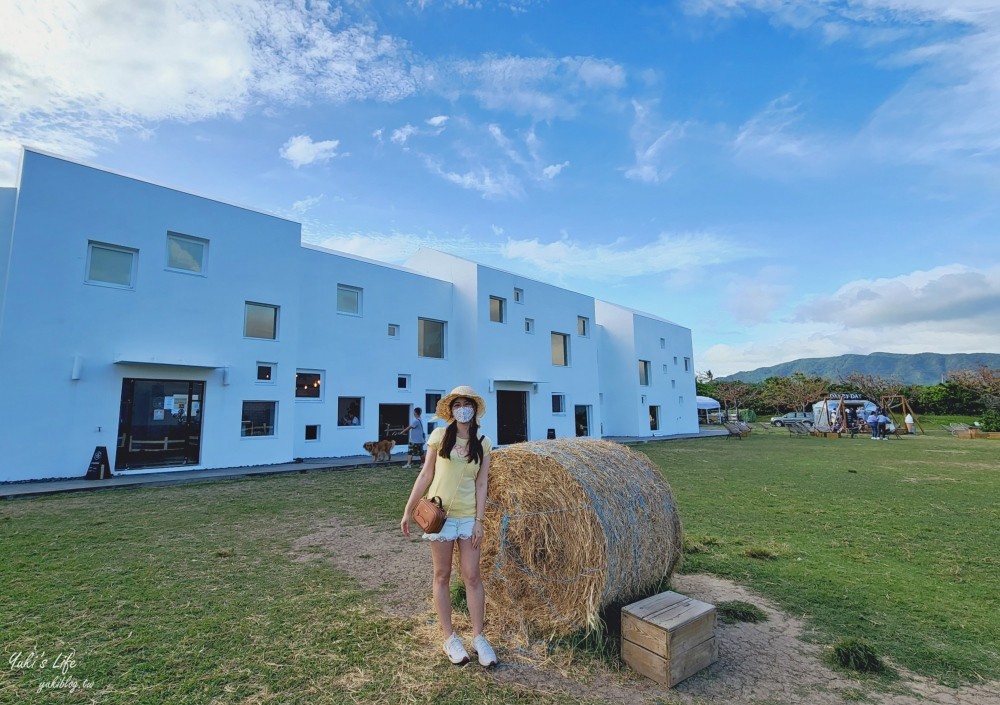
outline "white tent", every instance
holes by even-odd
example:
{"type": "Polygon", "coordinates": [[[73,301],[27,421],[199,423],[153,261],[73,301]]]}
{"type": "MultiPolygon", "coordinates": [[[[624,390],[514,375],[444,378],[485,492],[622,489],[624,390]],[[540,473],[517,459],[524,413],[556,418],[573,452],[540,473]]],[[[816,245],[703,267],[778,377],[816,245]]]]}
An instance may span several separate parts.
{"type": "Polygon", "coordinates": [[[697,408],[700,410],[704,410],[721,408],[721,403],[709,397],[699,395],[697,398],[697,408]]]}
{"type": "Polygon", "coordinates": [[[721,410],[721,406],[719,402],[709,397],[699,395],[696,398],[699,417],[704,417],[704,422],[708,423],[711,417],[709,415],[712,410],[721,410]]]}

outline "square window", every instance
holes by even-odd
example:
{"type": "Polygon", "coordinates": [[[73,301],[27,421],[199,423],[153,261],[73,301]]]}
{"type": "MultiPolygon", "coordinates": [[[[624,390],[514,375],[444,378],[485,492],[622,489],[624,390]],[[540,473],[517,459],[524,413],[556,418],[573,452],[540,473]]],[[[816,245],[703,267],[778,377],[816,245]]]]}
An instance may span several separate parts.
{"type": "Polygon", "coordinates": [[[418,318],[418,356],[443,359],[445,350],[445,322],[422,318],[418,318]]]}
{"type": "Polygon", "coordinates": [[[524,318],[524,329],[526,333],[534,333],[534,320],[530,318],[524,318]]]}
{"type": "Polygon", "coordinates": [[[551,332],[551,348],[552,364],[559,366],[568,366],[569,352],[569,336],[565,334],[556,332],[551,332]]]}
{"type": "Polygon", "coordinates": [[[399,325],[390,323],[388,326],[388,336],[391,338],[399,339],[399,325]]]}
{"type": "Polygon", "coordinates": [[[322,371],[307,371],[299,370],[296,372],[295,393],[296,398],[301,399],[322,399],[322,371]]]}
{"type": "Polygon", "coordinates": [[[275,340],[276,336],[278,313],[278,306],[246,302],[245,307],[245,313],[244,336],[250,338],[268,339],[275,340]]]}
{"type": "Polygon", "coordinates": [[[362,311],[362,289],[345,285],[338,284],[337,291],[337,312],[352,315],[360,316],[362,311]]]}
{"type": "Polygon", "coordinates": [[[338,427],[361,426],[363,415],[363,397],[338,397],[338,427]]]}
{"type": "Polygon", "coordinates": [[[489,296],[490,312],[490,321],[495,322],[504,323],[506,319],[506,301],[501,298],[493,296],[489,296]]]}
{"type": "Polygon", "coordinates": [[[259,383],[274,383],[275,369],[275,365],[272,363],[257,362],[257,370],[256,381],[259,383]]]}
{"type": "Polygon", "coordinates": [[[582,337],[588,337],[589,335],[590,323],[588,318],[580,316],[578,316],[578,335],[582,337]]]}
{"type": "Polygon", "coordinates": [[[245,437],[256,436],[275,436],[276,411],[277,402],[271,401],[243,401],[242,408],[241,436],[245,437]]]}
{"type": "Polygon", "coordinates": [[[304,441],[318,441],[320,438],[320,425],[306,425],[305,428],[304,441]]]}
{"type": "Polygon", "coordinates": [[[167,269],[200,274],[204,274],[207,263],[208,241],[204,239],[185,236],[177,233],[167,232],[167,269]]]}
{"type": "Polygon", "coordinates": [[[515,303],[519,303],[519,304],[524,302],[524,294],[523,289],[518,288],[514,288],[514,293],[513,298],[515,303]]]}
{"type": "Polygon", "coordinates": [[[651,369],[651,365],[650,361],[643,360],[639,360],[639,384],[642,386],[650,386],[651,369]]]}
{"type": "Polygon", "coordinates": [[[559,414],[565,413],[565,394],[552,394],[552,413],[559,414]]]}
{"type": "Polygon", "coordinates": [[[86,283],[92,283],[130,289],[134,287],[138,250],[97,243],[91,241],[88,245],[87,272],[86,283]]]}
{"type": "Polygon", "coordinates": [[[397,389],[402,390],[410,390],[410,381],[411,379],[410,375],[405,374],[401,374],[397,376],[397,389]]]}
{"type": "Polygon", "coordinates": [[[650,430],[655,431],[659,430],[660,408],[657,406],[649,406],[649,412],[650,430]]]}

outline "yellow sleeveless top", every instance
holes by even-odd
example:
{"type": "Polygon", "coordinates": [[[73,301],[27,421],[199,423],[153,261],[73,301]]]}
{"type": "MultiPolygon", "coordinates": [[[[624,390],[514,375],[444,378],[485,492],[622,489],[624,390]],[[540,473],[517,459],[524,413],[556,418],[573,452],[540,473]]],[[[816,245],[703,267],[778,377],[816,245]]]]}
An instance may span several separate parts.
{"type": "MultiPolygon", "coordinates": [[[[435,428],[428,439],[427,444],[435,459],[435,474],[427,493],[428,497],[439,496],[450,518],[474,518],[476,509],[475,496],[475,481],[481,465],[477,462],[467,462],[464,454],[468,441],[458,439],[449,458],[443,458],[437,455],[444,438],[445,427],[435,428]]],[[[492,444],[489,438],[484,436],[482,442],[484,457],[490,452],[492,444]]]]}

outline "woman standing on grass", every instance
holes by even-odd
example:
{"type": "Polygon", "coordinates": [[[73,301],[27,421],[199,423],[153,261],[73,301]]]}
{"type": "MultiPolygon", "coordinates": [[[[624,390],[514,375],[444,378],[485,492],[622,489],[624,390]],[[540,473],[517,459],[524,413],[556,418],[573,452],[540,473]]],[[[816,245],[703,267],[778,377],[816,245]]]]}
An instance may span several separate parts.
{"type": "Polygon", "coordinates": [[[447,516],[444,526],[437,534],[424,534],[423,538],[430,541],[433,564],[433,601],[444,638],[443,650],[453,664],[460,665],[469,662],[469,656],[460,638],[453,630],[450,584],[454,548],[457,541],[461,575],[465,585],[467,602],[474,632],[472,646],[482,667],[494,666],[497,661],[495,652],[483,634],[485,605],[484,591],[480,570],[481,547],[484,534],[483,521],[487,496],[491,440],[479,434],[478,420],[486,413],[485,401],[468,386],[459,386],[437,403],[436,416],[449,425],[434,429],[427,441],[429,451],[408,499],[400,524],[403,535],[410,536],[409,522],[414,508],[422,496],[441,497],[447,516]]]}

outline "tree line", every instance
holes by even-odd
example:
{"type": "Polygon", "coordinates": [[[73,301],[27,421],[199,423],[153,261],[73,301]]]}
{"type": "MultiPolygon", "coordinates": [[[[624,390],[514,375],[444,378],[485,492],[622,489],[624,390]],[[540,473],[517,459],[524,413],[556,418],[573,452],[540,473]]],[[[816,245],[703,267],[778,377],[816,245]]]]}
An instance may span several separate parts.
{"type": "Polygon", "coordinates": [[[835,381],[796,373],[786,377],[770,377],[761,382],[714,381],[711,371],[697,374],[697,393],[718,400],[727,413],[750,409],[759,414],[809,410],[813,404],[827,397],[841,393],[855,393],[883,407],[898,408],[896,400],[902,397],[920,414],[982,416],[985,421],[995,421],[1000,426],[1000,369],[981,367],[950,372],[944,382],[932,385],[907,385],[895,378],[852,372],[835,381]]]}

